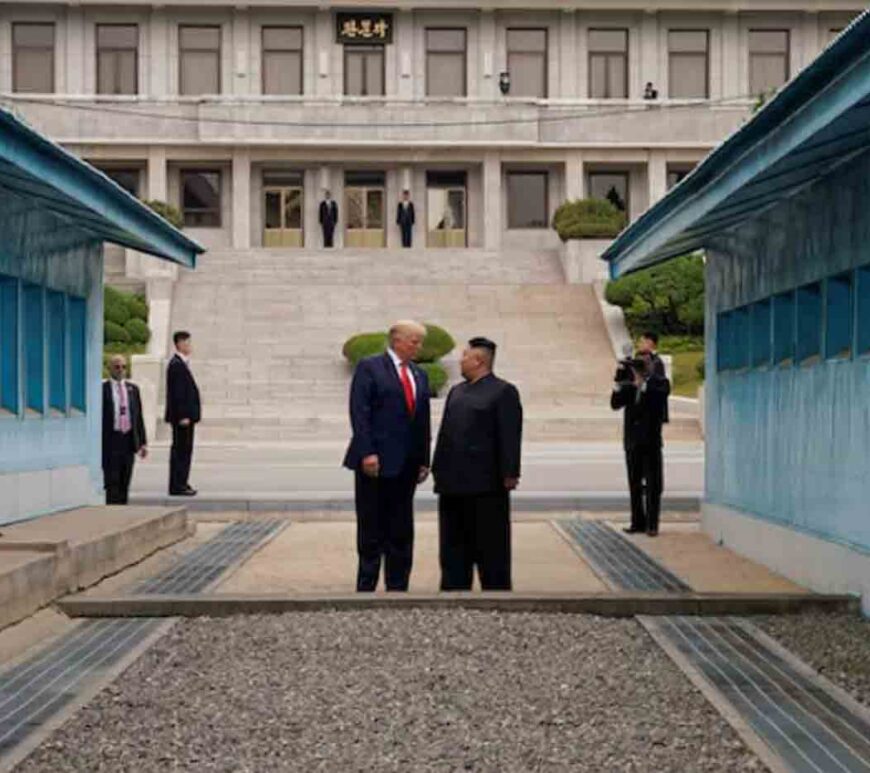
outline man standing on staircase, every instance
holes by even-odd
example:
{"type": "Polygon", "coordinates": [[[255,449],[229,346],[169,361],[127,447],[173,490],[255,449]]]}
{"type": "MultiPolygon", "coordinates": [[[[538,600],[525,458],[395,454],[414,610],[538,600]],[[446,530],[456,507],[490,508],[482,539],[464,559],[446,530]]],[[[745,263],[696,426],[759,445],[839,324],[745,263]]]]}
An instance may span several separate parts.
{"type": "Polygon", "coordinates": [[[396,222],[400,229],[403,249],[412,247],[412,239],[413,229],[415,222],[415,211],[413,202],[410,199],[410,191],[405,189],[402,194],[402,199],[399,203],[397,209],[396,222]]]}
{"type": "Polygon", "coordinates": [[[389,347],[386,353],[362,359],[356,367],[350,391],[350,416],[352,436],[343,465],[354,471],[358,554],[357,591],[363,592],[376,590],[383,557],[386,590],[391,591],[407,591],[413,558],[413,499],[417,485],[425,480],[429,473],[431,436],[428,376],[412,361],[420,351],[426,332],[424,325],[411,321],[394,323],[389,332],[389,347]]]}
{"type": "Polygon", "coordinates": [[[188,481],[194,445],[194,428],[201,418],[201,405],[199,391],[190,366],[190,359],[192,348],[190,332],[178,331],[173,334],[173,340],[176,350],[167,367],[165,421],[172,426],[172,444],[170,454],[169,494],[173,496],[195,496],[197,492],[190,486],[188,481]]]}
{"type": "Polygon", "coordinates": [[[336,202],[331,197],[331,192],[328,190],[324,190],[324,200],[320,203],[319,210],[319,221],[321,225],[323,238],[323,246],[329,249],[333,247],[334,232],[338,219],[338,210],[336,202]]]}

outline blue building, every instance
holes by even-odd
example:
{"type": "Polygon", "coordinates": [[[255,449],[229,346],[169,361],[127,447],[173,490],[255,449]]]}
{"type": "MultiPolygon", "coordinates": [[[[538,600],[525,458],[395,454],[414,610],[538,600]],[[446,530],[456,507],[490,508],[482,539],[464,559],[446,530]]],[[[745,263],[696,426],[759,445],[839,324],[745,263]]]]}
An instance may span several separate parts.
{"type": "Polygon", "coordinates": [[[15,119],[10,113],[0,110],[0,523],[67,508],[102,502],[101,444],[102,290],[102,245],[106,240],[191,267],[203,249],[100,173],[15,119]]]}
{"type": "Polygon", "coordinates": [[[862,594],[865,611],[870,612],[870,15],[865,12],[797,77],[666,196],[623,233],[605,254],[614,277],[696,250],[706,252],[706,475],[703,527],[713,538],[814,589],[862,594]]]}

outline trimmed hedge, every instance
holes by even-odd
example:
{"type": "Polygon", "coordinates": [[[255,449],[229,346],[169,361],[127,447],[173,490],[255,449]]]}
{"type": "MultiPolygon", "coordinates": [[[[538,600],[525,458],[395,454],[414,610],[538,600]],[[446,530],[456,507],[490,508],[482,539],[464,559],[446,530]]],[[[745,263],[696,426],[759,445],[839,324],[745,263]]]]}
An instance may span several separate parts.
{"type": "Polygon", "coordinates": [[[438,362],[422,362],[419,366],[428,376],[430,392],[433,396],[438,396],[448,381],[448,375],[446,370],[442,364],[438,362]]]}
{"type": "Polygon", "coordinates": [[[419,363],[433,363],[450,353],[455,347],[455,342],[451,335],[444,329],[437,325],[426,323],[426,328],[427,332],[420,351],[415,361],[419,363]]]}
{"type": "Polygon", "coordinates": [[[140,320],[144,323],[147,323],[149,319],[149,308],[144,298],[139,295],[134,295],[128,303],[128,307],[131,317],[135,319],[140,320]]]}
{"type": "Polygon", "coordinates": [[[565,202],[558,207],[553,219],[553,226],[562,241],[587,238],[614,238],[626,226],[626,214],[609,201],[601,199],[581,199],[565,202]]]}
{"type": "Polygon", "coordinates": [[[135,343],[147,344],[150,338],[151,333],[146,323],[140,319],[132,318],[125,323],[124,327],[130,336],[131,341],[135,343]]]}
{"type": "Polygon", "coordinates": [[[385,352],[387,348],[388,338],[387,333],[381,332],[374,332],[372,333],[362,333],[353,336],[346,341],[342,349],[342,354],[354,366],[362,359],[385,352]]]}
{"type": "Polygon", "coordinates": [[[104,323],[104,343],[110,344],[113,343],[130,343],[132,339],[130,333],[121,325],[107,319],[104,323]]]}
{"type": "Polygon", "coordinates": [[[180,210],[174,206],[165,202],[157,200],[148,200],[143,203],[166,220],[177,229],[183,228],[183,216],[180,210]]]}

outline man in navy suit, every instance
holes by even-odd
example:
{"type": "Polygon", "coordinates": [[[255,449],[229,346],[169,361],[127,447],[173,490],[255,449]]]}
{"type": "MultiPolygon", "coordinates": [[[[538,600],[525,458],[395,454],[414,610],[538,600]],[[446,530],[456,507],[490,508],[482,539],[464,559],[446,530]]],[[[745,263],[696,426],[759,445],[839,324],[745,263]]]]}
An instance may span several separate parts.
{"type": "Polygon", "coordinates": [[[201,404],[199,390],[191,370],[190,357],[192,352],[191,335],[185,331],[178,331],[173,334],[173,340],[176,350],[167,367],[166,388],[165,421],[172,426],[172,442],[170,457],[169,494],[173,496],[195,496],[197,492],[188,482],[194,445],[194,428],[201,418],[201,404]]]}
{"type": "Polygon", "coordinates": [[[412,235],[415,222],[415,214],[414,205],[410,198],[410,190],[403,190],[402,198],[397,207],[396,222],[400,229],[403,249],[412,247],[412,235]]]}
{"type": "Polygon", "coordinates": [[[429,473],[431,430],[428,376],[412,361],[421,348],[426,331],[424,326],[413,321],[396,322],[389,331],[389,347],[386,353],[361,360],[356,367],[350,390],[350,416],[353,434],[343,465],[355,472],[355,496],[357,516],[357,546],[359,561],[357,580],[357,591],[375,591],[384,557],[385,583],[387,591],[404,591],[408,589],[413,553],[413,498],[417,485],[425,480],[429,473]]]}

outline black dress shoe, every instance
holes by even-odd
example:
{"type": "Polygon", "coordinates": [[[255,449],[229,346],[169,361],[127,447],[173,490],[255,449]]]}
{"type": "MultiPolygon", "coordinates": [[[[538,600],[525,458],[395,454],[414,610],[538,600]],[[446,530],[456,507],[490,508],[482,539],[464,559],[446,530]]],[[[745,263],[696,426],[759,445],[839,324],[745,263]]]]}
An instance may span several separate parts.
{"type": "Polygon", "coordinates": [[[198,493],[197,490],[192,487],[188,485],[185,490],[187,495],[192,496],[194,496],[198,493]]]}
{"type": "Polygon", "coordinates": [[[648,536],[652,537],[656,537],[658,534],[658,529],[648,529],[646,533],[647,533],[648,536]]]}
{"type": "Polygon", "coordinates": [[[181,491],[170,491],[169,494],[171,496],[185,497],[186,496],[195,496],[197,492],[192,489],[186,489],[181,491]]]}
{"type": "Polygon", "coordinates": [[[623,533],[630,534],[641,533],[645,530],[644,529],[632,527],[627,527],[623,528],[623,533]]]}

